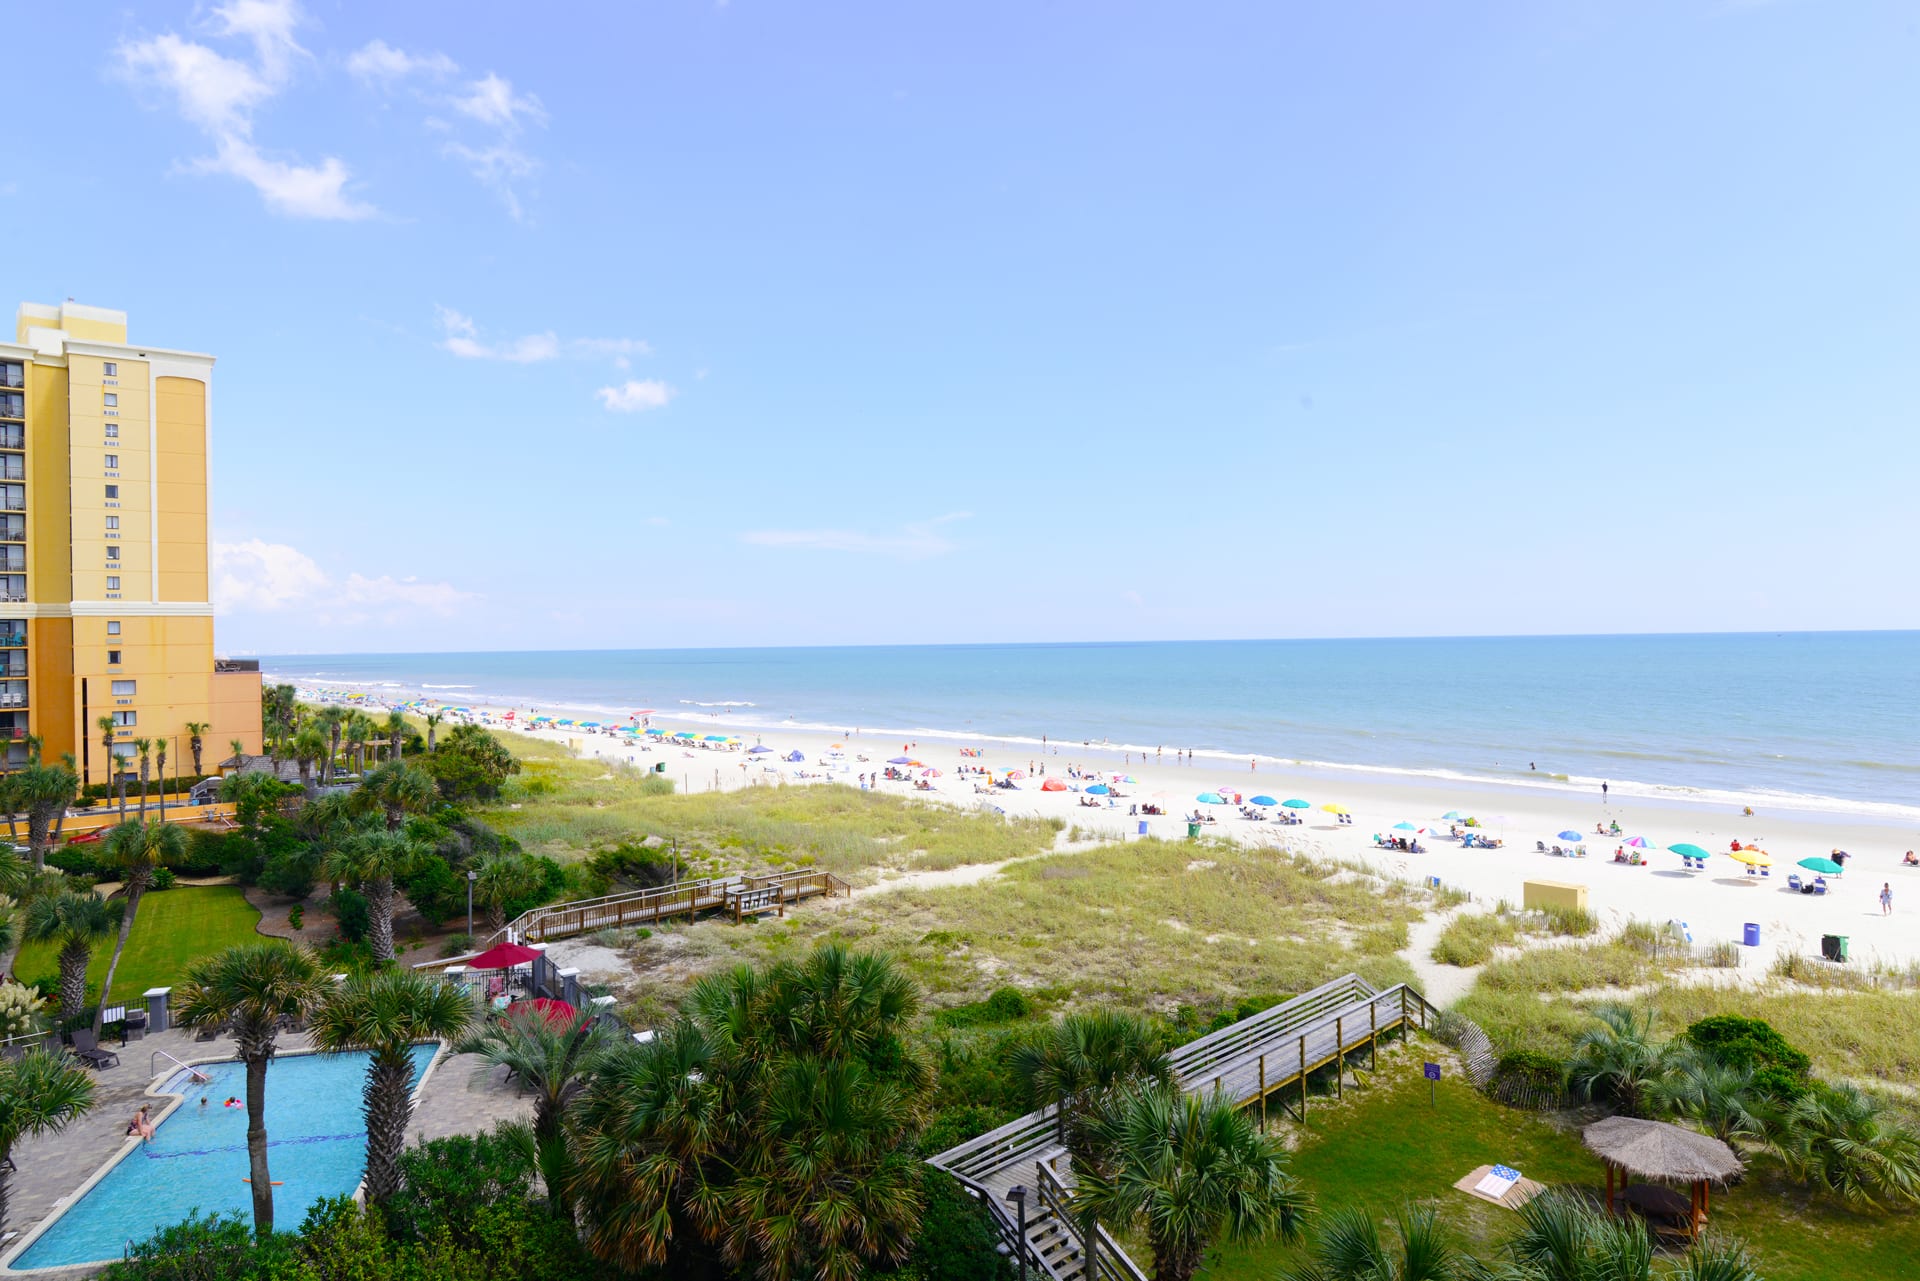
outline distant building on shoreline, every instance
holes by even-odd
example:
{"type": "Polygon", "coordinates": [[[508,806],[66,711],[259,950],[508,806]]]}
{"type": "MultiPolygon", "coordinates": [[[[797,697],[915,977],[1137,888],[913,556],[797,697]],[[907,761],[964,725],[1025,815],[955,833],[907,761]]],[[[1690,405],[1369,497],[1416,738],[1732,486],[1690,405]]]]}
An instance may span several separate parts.
{"type": "Polygon", "coordinates": [[[130,770],[135,738],[165,740],[169,775],[193,770],[189,723],[202,725],[203,766],[232,754],[231,739],[256,753],[262,743],[258,663],[216,660],[209,588],[208,504],[212,356],[128,344],[126,313],[67,302],[61,306],[20,305],[14,343],[0,343],[0,746],[7,769],[25,763],[27,735],[39,736],[47,761],[72,752],[85,784],[111,781],[115,757],[130,770]],[[110,753],[98,721],[107,715],[116,722],[110,753]]]}

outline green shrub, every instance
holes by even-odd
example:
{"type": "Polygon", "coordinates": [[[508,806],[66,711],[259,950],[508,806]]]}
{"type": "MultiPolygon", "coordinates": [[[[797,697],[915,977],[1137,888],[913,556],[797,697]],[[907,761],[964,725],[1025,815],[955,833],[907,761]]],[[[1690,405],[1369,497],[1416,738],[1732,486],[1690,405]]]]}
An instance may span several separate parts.
{"type": "Polygon", "coordinates": [[[473,936],[463,933],[457,933],[447,937],[442,943],[440,953],[442,957],[451,957],[461,955],[472,950],[474,945],[473,936]]]}
{"type": "Polygon", "coordinates": [[[363,942],[367,937],[371,926],[371,909],[366,896],[350,887],[342,886],[331,895],[328,901],[329,909],[335,917],[342,938],[351,943],[363,942]]]}
{"type": "Polygon", "coordinates": [[[1774,1098],[1792,1100],[1806,1093],[1810,1083],[1811,1057],[1787,1041],[1777,1030],[1763,1020],[1735,1015],[1714,1015],[1693,1022],[1682,1035],[1697,1049],[1726,1066],[1749,1069],[1752,1073],[1755,1092],[1774,1098]]]}
{"type": "Polygon", "coordinates": [[[71,875],[84,875],[97,876],[102,869],[98,858],[99,846],[96,841],[81,845],[68,845],[48,851],[45,857],[46,865],[71,875]]]}
{"type": "Polygon", "coordinates": [[[457,876],[444,858],[437,855],[427,855],[404,877],[396,878],[395,884],[422,918],[436,927],[465,910],[467,884],[463,876],[457,876]]]}
{"type": "Polygon", "coordinates": [[[1508,1105],[1542,1109],[1558,1106],[1564,1100],[1567,1069],[1565,1063],[1552,1055],[1532,1050],[1518,1049],[1507,1052],[1499,1059],[1489,1086],[1489,1094],[1508,1105]]]}
{"type": "Polygon", "coordinates": [[[986,1000],[956,1006],[937,1012],[933,1021],[940,1026],[959,1028],[1004,1024],[1028,1017],[1033,1011],[1032,1001],[1020,989],[1003,987],[994,991],[986,1000]]]}
{"type": "Polygon", "coordinates": [[[1005,1281],[1015,1274],[1007,1258],[999,1253],[999,1234],[986,1208],[944,1173],[926,1167],[923,1176],[924,1205],[920,1226],[909,1261],[892,1275],[917,1281],[1005,1281]]]}
{"type": "Polygon", "coordinates": [[[297,903],[289,909],[288,919],[289,927],[296,931],[303,929],[304,921],[304,903],[297,903]]]}
{"type": "Polygon", "coordinates": [[[177,880],[174,870],[168,867],[163,866],[152,869],[149,886],[150,891],[159,892],[169,890],[175,887],[177,880]]]}

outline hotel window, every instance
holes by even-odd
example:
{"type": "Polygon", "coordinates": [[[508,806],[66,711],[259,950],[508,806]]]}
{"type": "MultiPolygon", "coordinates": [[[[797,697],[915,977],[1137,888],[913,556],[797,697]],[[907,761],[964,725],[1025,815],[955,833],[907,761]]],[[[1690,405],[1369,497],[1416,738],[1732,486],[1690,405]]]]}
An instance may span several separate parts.
{"type": "Polygon", "coordinates": [[[103,393],[103,401],[105,406],[110,407],[117,407],[117,393],[103,393]]]}
{"type": "Polygon", "coordinates": [[[120,589],[120,578],[117,576],[107,576],[107,590],[111,592],[118,592],[120,589]]]}
{"type": "Polygon", "coordinates": [[[109,377],[113,377],[117,376],[117,362],[103,362],[103,376],[109,377]]]}
{"type": "Polygon", "coordinates": [[[105,517],[105,528],[110,531],[118,530],[120,518],[114,515],[109,515],[105,517]]]}
{"type": "Polygon", "coordinates": [[[134,696],[137,692],[137,681],[132,679],[124,679],[120,680],[114,680],[111,684],[112,695],[117,697],[126,696],[134,696]]]}
{"type": "Polygon", "coordinates": [[[105,454],[105,467],[109,470],[117,470],[119,466],[119,458],[117,454],[105,454]]]}
{"type": "Polygon", "coordinates": [[[107,624],[107,634],[111,636],[119,636],[121,633],[121,623],[116,620],[110,620],[107,624]]]}
{"type": "Polygon", "coordinates": [[[135,726],[137,722],[137,715],[136,711],[117,711],[112,713],[116,726],[135,726]]]}
{"type": "Polygon", "coordinates": [[[105,486],[105,499],[110,500],[117,500],[119,497],[119,486],[116,484],[109,484],[105,486]]]}
{"type": "Polygon", "coordinates": [[[107,650],[107,663],[111,666],[116,666],[122,663],[122,651],[117,649],[107,650]]]}
{"type": "Polygon", "coordinates": [[[119,434],[119,424],[114,422],[104,423],[106,439],[117,439],[119,434]]]}
{"type": "Polygon", "coordinates": [[[120,559],[120,545],[116,544],[108,544],[106,550],[108,560],[116,560],[120,559]]]}

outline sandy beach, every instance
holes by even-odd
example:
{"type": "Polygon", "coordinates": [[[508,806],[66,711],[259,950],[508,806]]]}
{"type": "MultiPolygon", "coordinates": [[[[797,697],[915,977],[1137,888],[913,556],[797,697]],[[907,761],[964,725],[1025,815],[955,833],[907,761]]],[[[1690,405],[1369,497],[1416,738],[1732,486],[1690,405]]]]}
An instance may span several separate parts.
{"type": "MultiPolygon", "coordinates": [[[[848,734],[731,724],[726,714],[649,717],[654,728],[738,737],[736,749],[631,739],[629,735],[567,727],[529,727],[531,710],[469,704],[468,716],[505,732],[534,735],[586,755],[664,771],[684,791],[836,783],[919,797],[966,807],[996,806],[1008,814],[1052,816],[1099,838],[1136,839],[1142,830],[1161,839],[1186,839],[1189,814],[1211,815],[1202,835],[1364,863],[1388,875],[1416,880],[1434,877],[1484,903],[1521,901],[1524,881],[1545,880],[1586,885],[1590,906],[1608,929],[1632,919],[1683,922],[1696,944],[1741,940],[1747,923],[1760,926],[1760,945],[1746,950],[1742,973],[1758,978],[1781,950],[1817,956],[1821,934],[1847,934],[1856,964],[1920,962],[1920,868],[1901,866],[1901,855],[1920,842],[1910,823],[1877,814],[1793,811],[1744,815],[1737,806],[1389,775],[1374,771],[1289,768],[1269,761],[1184,760],[1091,744],[909,738],[865,729],[848,734]],[[1845,874],[1827,877],[1831,892],[1815,898],[1788,889],[1788,874],[1812,878],[1796,861],[1847,850],[1845,874]],[[1309,800],[1296,823],[1247,819],[1231,797],[1309,800]],[[1481,830],[1504,841],[1501,849],[1466,848],[1449,834],[1448,812],[1478,818],[1481,830]],[[1735,841],[1766,850],[1773,860],[1770,876],[1753,875],[1726,855],[1735,841]],[[1712,852],[1705,871],[1686,871],[1667,847],[1685,841],[1712,852]],[[1373,836],[1406,836],[1400,822],[1419,828],[1420,853],[1378,848],[1373,836]],[[1587,858],[1540,853],[1535,844],[1570,846],[1557,833],[1582,831],[1587,858]],[[962,770],[1023,773],[1014,790],[975,791],[987,776],[962,770]],[[882,779],[889,760],[904,755],[922,763],[911,782],[882,779]],[[1613,862],[1614,851],[1636,835],[1647,841],[1642,867],[1613,862]],[[1893,912],[1884,916],[1878,897],[1884,883],[1893,889],[1893,912]],[[1201,804],[1195,798],[1210,791],[1230,798],[1227,804],[1201,804]],[[1100,782],[1118,795],[1090,797],[1084,789],[1100,782]],[[1350,825],[1322,808],[1330,803],[1350,811],[1350,825]],[[1162,816],[1136,815],[1133,806],[1162,807],[1162,816]],[[1062,782],[1067,790],[1041,790],[1046,779],[1062,782]],[[1594,833],[1617,822],[1619,837],[1594,833]]],[[[542,706],[541,714],[566,718],[568,709],[542,706]]]]}

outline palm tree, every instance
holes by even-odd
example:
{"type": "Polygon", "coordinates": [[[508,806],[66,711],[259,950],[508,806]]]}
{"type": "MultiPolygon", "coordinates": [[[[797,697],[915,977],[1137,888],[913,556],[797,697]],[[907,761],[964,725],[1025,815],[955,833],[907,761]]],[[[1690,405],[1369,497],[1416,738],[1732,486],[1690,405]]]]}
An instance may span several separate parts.
{"type": "Polygon", "coordinates": [[[119,759],[114,751],[118,737],[118,726],[111,714],[105,714],[96,719],[96,728],[100,729],[103,752],[102,767],[106,774],[106,782],[118,784],[119,798],[119,817],[125,818],[125,791],[124,778],[119,759]]]}
{"type": "Polygon", "coordinates": [[[355,772],[364,776],[366,746],[373,729],[372,721],[363,713],[356,711],[346,720],[345,739],[348,756],[353,759],[355,772]]]}
{"type": "Polygon", "coordinates": [[[488,1023],[459,1047],[460,1052],[482,1054],[490,1063],[507,1067],[521,1091],[534,1094],[532,1133],[538,1162],[553,1214],[571,1223],[571,1202],[567,1192],[571,1161],[564,1126],[566,1116],[617,1043],[598,1026],[592,1015],[580,1011],[567,1019],[552,1019],[542,1010],[524,1004],[488,1023]]]}
{"type": "Polygon", "coordinates": [[[1175,1086],[1145,1085],[1128,1088],[1096,1121],[1100,1146],[1112,1156],[1112,1169],[1080,1172],[1077,1202],[1087,1216],[1117,1224],[1139,1224],[1153,1254],[1155,1281],[1190,1281],[1215,1239],[1242,1241],[1297,1238],[1311,1202],[1287,1172],[1287,1156],[1280,1140],[1261,1133],[1255,1118],[1236,1108],[1225,1093],[1182,1095],[1175,1086]]]}
{"type": "Polygon", "coordinates": [[[427,752],[431,754],[435,751],[437,726],[444,720],[445,713],[441,711],[434,711],[426,715],[425,720],[427,728],[426,745],[427,752]]]}
{"type": "Polygon", "coordinates": [[[364,812],[377,807],[384,817],[388,831],[398,831],[408,815],[427,812],[435,802],[437,793],[431,776],[417,767],[390,760],[369,772],[355,793],[356,808],[364,812]]]}
{"type": "MultiPolygon", "coordinates": [[[[291,745],[292,753],[298,765],[302,785],[311,797],[313,790],[314,766],[325,758],[327,751],[327,739],[317,730],[309,726],[294,736],[291,745]]],[[[325,782],[325,774],[323,770],[321,782],[325,782]]]]}
{"type": "Polygon", "coordinates": [[[1818,1084],[1784,1107],[1771,1123],[1771,1146],[1795,1179],[1834,1195],[1857,1209],[1877,1209],[1886,1204],[1905,1206],[1920,1204],[1920,1134],[1901,1122],[1889,1108],[1851,1084],[1829,1085],[1818,1084]]]}
{"type": "Polygon", "coordinates": [[[1625,1004],[1609,1003],[1600,1005],[1593,1011],[1601,1026],[1587,1030],[1577,1039],[1569,1064],[1571,1082],[1586,1096],[1613,1100],[1629,1115],[1644,1116],[1648,1091],[1676,1072],[1691,1056],[1685,1042],[1661,1041],[1653,1034],[1658,1012],[1650,1008],[1641,1015],[1625,1004]]]}
{"type": "Polygon", "coordinates": [[[203,736],[210,727],[208,723],[192,721],[187,721],[184,727],[189,737],[189,747],[193,764],[193,773],[197,776],[203,774],[202,762],[203,744],[203,736]]]}
{"type": "Polygon", "coordinates": [[[366,1195],[369,1202],[385,1201],[398,1187],[398,1165],[412,1111],[413,1044],[428,1039],[456,1040],[467,1032],[473,1010],[467,996],[452,986],[411,970],[389,969],[351,979],[319,1005],[311,1021],[314,1044],[330,1052],[364,1050],[372,1054],[363,1095],[367,1134],[366,1195]]]}
{"type": "Polygon", "coordinates": [[[185,982],[175,995],[177,1021],[196,1030],[230,1025],[236,1041],[236,1056],[246,1064],[247,1141],[255,1231],[262,1239],[272,1234],[274,1217],[265,1114],[267,1067],[276,1050],[276,1040],[282,1019],[302,1019],[322,998],[324,977],[316,960],[308,951],[273,940],[237,945],[194,962],[187,970],[185,982]]]}
{"type": "Polygon", "coordinates": [[[1729,1145],[1741,1140],[1754,1141],[1762,1137],[1764,1127],[1755,1110],[1759,1103],[1753,1088],[1753,1073],[1750,1068],[1725,1064],[1699,1054],[1691,1054],[1675,1065],[1669,1073],[1648,1083],[1645,1102],[1652,1113],[1679,1117],[1688,1120],[1729,1145]]]}
{"type": "Polygon", "coordinates": [[[58,949],[60,1017],[63,1024],[78,1018],[85,1005],[86,975],[93,949],[109,937],[116,919],[109,904],[91,892],[78,892],[63,888],[57,892],[38,895],[28,903],[23,936],[29,940],[53,943],[58,949]]]}
{"type": "Polygon", "coordinates": [[[1049,1028],[1041,1038],[1018,1047],[1012,1058],[1012,1068],[1034,1106],[1056,1105],[1061,1137],[1082,1164],[1095,1163],[1090,1120],[1102,1103],[1127,1086],[1142,1082],[1169,1083],[1173,1075],[1153,1027],[1139,1016],[1123,1011],[1101,1009],[1070,1014],[1049,1028]]]}
{"type": "Polygon", "coordinates": [[[163,736],[155,740],[155,766],[159,784],[158,801],[160,823],[165,822],[167,741],[163,736]]]}
{"type": "Polygon", "coordinates": [[[229,745],[232,757],[237,758],[244,758],[246,755],[244,742],[238,738],[230,739],[229,745]]]}
{"type": "Polygon", "coordinates": [[[356,882],[367,896],[370,910],[370,941],[376,962],[389,962],[394,959],[393,932],[394,879],[410,871],[418,864],[422,851],[419,845],[401,832],[373,830],[356,834],[327,856],[324,866],[326,874],[333,879],[356,882]]]}
{"type": "Polygon", "coordinates": [[[1392,1246],[1384,1242],[1374,1216],[1363,1207],[1342,1206],[1329,1213],[1320,1229],[1312,1261],[1286,1271],[1287,1281],[1468,1281],[1480,1272],[1474,1261],[1459,1251],[1434,1207],[1408,1204],[1396,1210],[1391,1219],[1397,1240],[1392,1246]]]}
{"type": "Polygon", "coordinates": [[[90,1112],[94,1105],[94,1083],[92,1077],[67,1055],[38,1046],[13,1059],[0,1059],[0,1227],[5,1225],[9,1203],[9,1181],[14,1165],[10,1155],[15,1145],[25,1138],[60,1133],[71,1123],[90,1112]]]}
{"type": "Polygon", "coordinates": [[[139,818],[144,821],[146,815],[148,787],[150,780],[152,740],[145,737],[137,737],[132,740],[132,745],[138,755],[139,763],[139,776],[141,788],[139,808],[139,818]]]}
{"type": "Polygon", "coordinates": [[[398,761],[402,759],[404,739],[407,727],[404,714],[397,709],[390,711],[386,720],[385,728],[389,743],[389,760],[398,761]]]}
{"type": "Polygon", "coordinates": [[[1641,1220],[1614,1216],[1575,1192],[1553,1190],[1535,1197],[1520,1207],[1521,1226],[1505,1246],[1514,1263],[1510,1275],[1517,1281],[1650,1281],[1654,1244],[1641,1220]]]}
{"type": "Polygon", "coordinates": [[[475,900],[484,905],[486,927],[489,934],[498,933],[505,926],[505,907],[510,902],[526,898],[542,888],[546,880],[541,867],[525,854],[503,851],[480,858],[474,865],[476,876],[473,886],[475,900]]]}
{"type": "Polygon", "coordinates": [[[125,948],[141,902],[156,868],[183,860],[187,850],[187,840],[182,829],[158,821],[150,823],[135,819],[120,824],[109,833],[102,847],[104,863],[122,870],[126,905],[116,945],[103,982],[94,1030],[98,1035],[117,968],[125,948]]]}
{"type": "Polygon", "coordinates": [[[26,810],[28,823],[28,843],[35,870],[44,869],[46,855],[57,838],[67,810],[73,803],[80,784],[70,756],[63,757],[59,765],[42,764],[35,749],[26,764],[12,775],[12,789],[17,800],[26,810]]]}
{"type": "Polygon", "coordinates": [[[334,774],[335,763],[339,756],[343,732],[349,717],[347,709],[337,706],[329,706],[322,709],[316,718],[321,729],[326,735],[327,753],[321,769],[321,781],[323,785],[331,782],[334,774]]]}

